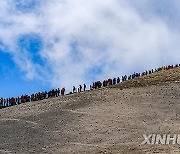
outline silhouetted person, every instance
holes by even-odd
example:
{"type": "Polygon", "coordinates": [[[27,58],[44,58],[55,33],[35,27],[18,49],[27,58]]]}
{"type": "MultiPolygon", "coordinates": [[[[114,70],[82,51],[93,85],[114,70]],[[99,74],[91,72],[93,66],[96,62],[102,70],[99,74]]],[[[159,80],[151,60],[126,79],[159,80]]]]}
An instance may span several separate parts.
{"type": "Polygon", "coordinates": [[[105,79],[103,82],[103,87],[106,87],[108,83],[107,79],[106,81],[105,79]]]}
{"type": "Polygon", "coordinates": [[[59,90],[55,89],[55,97],[58,97],[58,91],[59,90]]]}
{"type": "Polygon", "coordinates": [[[4,99],[4,107],[5,107],[9,106],[7,104],[6,99],[4,99]]]}
{"type": "Polygon", "coordinates": [[[10,106],[8,97],[6,100],[7,106],[10,106]]]}
{"type": "Polygon", "coordinates": [[[74,85],[73,87],[73,93],[77,92],[76,91],[76,87],[74,85]]]}
{"type": "Polygon", "coordinates": [[[82,86],[80,84],[79,86],[79,92],[83,91],[82,90],[82,86]]]}
{"type": "Polygon", "coordinates": [[[113,84],[116,84],[116,78],[113,79],[113,84]]]}
{"type": "Polygon", "coordinates": [[[3,107],[3,99],[1,97],[0,102],[0,109],[4,108],[3,107]]]}
{"type": "Polygon", "coordinates": [[[120,83],[120,78],[118,76],[117,81],[117,83],[120,83]]]}
{"type": "Polygon", "coordinates": [[[86,84],[83,85],[84,91],[86,90],[86,84]]]}
{"type": "Polygon", "coordinates": [[[112,79],[108,79],[108,84],[111,85],[112,85],[112,79]]]}
{"type": "Polygon", "coordinates": [[[60,89],[58,87],[57,93],[59,97],[60,95],[60,89]]]}

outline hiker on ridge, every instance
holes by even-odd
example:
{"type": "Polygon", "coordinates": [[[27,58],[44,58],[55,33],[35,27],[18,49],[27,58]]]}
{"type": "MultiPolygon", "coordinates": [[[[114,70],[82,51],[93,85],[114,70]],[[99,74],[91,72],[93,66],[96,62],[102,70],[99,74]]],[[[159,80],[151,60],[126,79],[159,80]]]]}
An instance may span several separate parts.
{"type": "Polygon", "coordinates": [[[113,84],[116,84],[116,78],[113,79],[113,84]]]}
{"type": "Polygon", "coordinates": [[[64,95],[65,93],[65,88],[64,86],[61,90],[61,95],[64,95]]]}
{"type": "Polygon", "coordinates": [[[73,87],[73,93],[77,92],[76,91],[76,87],[74,85],[73,87]]]}
{"type": "Polygon", "coordinates": [[[85,92],[86,89],[86,84],[84,82],[83,88],[85,92]]]}
{"type": "Polygon", "coordinates": [[[82,86],[80,84],[79,86],[79,92],[83,91],[82,90],[82,86]]]}
{"type": "Polygon", "coordinates": [[[117,83],[120,83],[120,78],[118,76],[117,81],[117,83]]]}

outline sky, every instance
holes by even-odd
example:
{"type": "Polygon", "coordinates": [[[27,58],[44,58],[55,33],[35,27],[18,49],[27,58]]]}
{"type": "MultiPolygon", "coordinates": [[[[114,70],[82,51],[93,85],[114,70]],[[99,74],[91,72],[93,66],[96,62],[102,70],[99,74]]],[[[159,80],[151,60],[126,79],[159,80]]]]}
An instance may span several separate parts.
{"type": "Polygon", "coordinates": [[[5,98],[25,94],[29,94],[41,91],[47,91],[53,88],[66,87],[67,90],[71,90],[73,85],[77,86],[84,83],[88,85],[94,81],[120,76],[158,67],[164,65],[180,63],[180,42],[179,44],[180,36],[180,0],[92,0],[90,1],[84,0],[4,0],[0,2],[0,96],[5,98]]]}

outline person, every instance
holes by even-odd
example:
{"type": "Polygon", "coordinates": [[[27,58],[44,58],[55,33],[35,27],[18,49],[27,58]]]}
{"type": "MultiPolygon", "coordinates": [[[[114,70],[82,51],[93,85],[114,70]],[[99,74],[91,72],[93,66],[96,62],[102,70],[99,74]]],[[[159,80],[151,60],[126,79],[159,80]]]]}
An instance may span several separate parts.
{"type": "Polygon", "coordinates": [[[97,81],[95,82],[94,83],[94,89],[97,89],[98,85],[97,81]]]}
{"type": "MultiPolygon", "coordinates": [[[[135,77],[135,71],[133,75],[132,73],[132,79],[136,78],[135,77]]],[[[126,79],[125,80],[126,82],[126,79]]]]}
{"type": "Polygon", "coordinates": [[[48,98],[52,97],[51,96],[51,91],[49,91],[48,94],[48,98]]]}
{"type": "Polygon", "coordinates": [[[123,83],[125,80],[123,75],[122,78],[123,83]]]}
{"type": "Polygon", "coordinates": [[[58,89],[55,89],[55,97],[58,97],[58,89]]]}
{"type": "Polygon", "coordinates": [[[21,103],[25,103],[24,96],[22,94],[21,99],[21,103]]]}
{"type": "Polygon", "coordinates": [[[108,79],[108,85],[112,85],[112,79],[108,79]]]}
{"type": "Polygon", "coordinates": [[[98,88],[97,87],[97,82],[95,82],[94,85],[94,89],[98,88]]]}
{"type": "Polygon", "coordinates": [[[95,89],[95,83],[93,81],[92,88],[93,89],[95,89]]]}
{"type": "Polygon", "coordinates": [[[58,95],[59,97],[60,95],[60,91],[59,87],[57,91],[58,95]]]}
{"type": "Polygon", "coordinates": [[[11,106],[10,105],[9,100],[8,98],[6,99],[7,107],[11,106]]]}
{"type": "Polygon", "coordinates": [[[1,97],[0,102],[0,109],[4,108],[3,107],[3,99],[1,97]]]}
{"type": "Polygon", "coordinates": [[[84,82],[84,86],[83,87],[85,92],[86,90],[86,84],[84,82]]]}
{"type": "Polygon", "coordinates": [[[34,100],[35,95],[33,94],[31,94],[31,101],[35,101],[34,100]]]}
{"type": "Polygon", "coordinates": [[[6,99],[4,99],[4,107],[7,107],[8,105],[6,101],[6,99]]]}
{"type": "Polygon", "coordinates": [[[116,78],[113,79],[113,84],[116,84],[116,78]]]}
{"type": "Polygon", "coordinates": [[[83,91],[82,90],[82,86],[80,84],[79,86],[79,92],[83,91]]]}
{"type": "Polygon", "coordinates": [[[54,96],[55,98],[55,92],[54,88],[51,92],[53,98],[54,96]]]}
{"type": "Polygon", "coordinates": [[[133,75],[129,75],[128,78],[128,80],[131,80],[132,76],[133,75]]]}
{"type": "Polygon", "coordinates": [[[65,87],[64,86],[61,90],[61,95],[64,95],[65,91],[65,87]]]}
{"type": "Polygon", "coordinates": [[[76,87],[74,85],[73,87],[73,93],[77,92],[76,91],[76,87]]]}
{"type": "Polygon", "coordinates": [[[101,81],[97,81],[96,85],[97,83],[97,88],[101,88],[102,84],[101,81]]]}
{"type": "Polygon", "coordinates": [[[41,100],[41,95],[40,91],[37,95],[37,99],[40,100],[41,100]]]}
{"type": "Polygon", "coordinates": [[[127,79],[127,75],[123,76],[125,77],[125,82],[127,79]]]}
{"type": "Polygon", "coordinates": [[[20,104],[20,98],[18,96],[17,100],[17,104],[20,104]]]}
{"type": "Polygon", "coordinates": [[[15,98],[13,96],[11,99],[11,104],[12,106],[16,105],[15,98]]]}
{"type": "Polygon", "coordinates": [[[120,83],[120,78],[118,76],[117,81],[117,83],[120,83]]]}
{"type": "Polygon", "coordinates": [[[25,95],[25,98],[26,102],[30,102],[30,96],[29,95],[25,95]]]}
{"type": "Polygon", "coordinates": [[[103,87],[106,87],[108,82],[109,81],[105,80],[103,82],[103,87]]]}

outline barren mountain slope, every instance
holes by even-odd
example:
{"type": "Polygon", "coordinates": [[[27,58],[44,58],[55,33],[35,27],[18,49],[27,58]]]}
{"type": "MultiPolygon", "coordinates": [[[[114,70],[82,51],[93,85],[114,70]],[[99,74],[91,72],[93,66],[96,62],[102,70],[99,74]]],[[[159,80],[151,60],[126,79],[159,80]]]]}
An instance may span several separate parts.
{"type": "Polygon", "coordinates": [[[150,75],[122,83],[118,85],[110,87],[61,97],[49,99],[37,102],[28,103],[0,110],[0,153],[19,153],[17,154],[25,153],[56,153],[54,154],[69,153],[125,153],[137,154],[144,153],[180,153],[179,145],[141,145],[141,143],[144,139],[142,134],[180,134],[180,82],[180,67],[172,70],[158,72],[150,75]]]}

